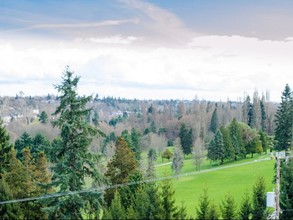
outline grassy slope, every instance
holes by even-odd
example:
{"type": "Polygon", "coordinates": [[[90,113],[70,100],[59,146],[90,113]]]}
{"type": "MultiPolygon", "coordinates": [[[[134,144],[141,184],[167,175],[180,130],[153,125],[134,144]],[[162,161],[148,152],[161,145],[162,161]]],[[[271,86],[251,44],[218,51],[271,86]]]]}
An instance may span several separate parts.
{"type": "MultiPolygon", "coordinates": [[[[226,164],[219,166],[213,166],[206,161],[204,163],[202,172],[195,172],[195,165],[191,164],[193,163],[192,159],[185,160],[182,172],[183,176],[173,181],[175,190],[176,202],[179,203],[184,202],[187,208],[188,215],[195,216],[195,211],[197,206],[197,202],[203,188],[208,188],[210,198],[214,200],[218,205],[227,193],[231,193],[235,199],[237,204],[239,205],[245,191],[248,191],[250,195],[254,184],[259,176],[263,176],[266,180],[266,191],[272,191],[273,187],[272,181],[274,174],[274,160],[260,160],[252,159],[247,159],[234,163],[226,164]],[[209,169],[213,167],[215,169],[209,169]]],[[[161,178],[165,172],[170,173],[171,164],[167,164],[164,166],[160,166],[156,168],[157,176],[161,178]]]]}

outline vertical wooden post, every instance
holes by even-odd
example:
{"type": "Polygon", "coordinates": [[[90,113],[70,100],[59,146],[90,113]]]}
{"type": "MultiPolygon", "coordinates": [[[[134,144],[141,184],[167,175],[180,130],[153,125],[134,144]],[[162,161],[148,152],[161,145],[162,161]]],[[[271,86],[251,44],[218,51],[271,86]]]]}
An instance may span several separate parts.
{"type": "Polygon", "coordinates": [[[277,161],[277,169],[276,184],[276,219],[279,219],[280,211],[280,159],[277,155],[276,159],[277,161]]]}

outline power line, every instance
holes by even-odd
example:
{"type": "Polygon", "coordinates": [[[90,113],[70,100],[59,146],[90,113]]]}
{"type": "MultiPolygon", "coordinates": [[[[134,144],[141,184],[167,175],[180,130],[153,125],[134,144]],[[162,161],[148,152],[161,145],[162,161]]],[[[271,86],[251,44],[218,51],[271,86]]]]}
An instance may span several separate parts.
{"type": "MultiPolygon", "coordinates": [[[[260,162],[261,160],[256,160],[254,161],[237,164],[225,166],[207,170],[190,172],[173,176],[149,179],[141,181],[132,182],[119,184],[112,185],[102,186],[96,188],[84,189],[86,190],[72,191],[64,192],[52,194],[47,194],[42,196],[25,198],[12,200],[2,201],[0,201],[0,205],[5,204],[31,201],[44,199],[53,198],[78,194],[92,192],[97,192],[120,187],[124,187],[127,186],[140,184],[153,182],[160,181],[168,179],[172,179],[187,176],[191,176],[199,174],[228,168],[245,165],[253,163],[260,162]]],[[[266,160],[267,159],[262,159],[262,160],[266,160]]]]}
{"type": "Polygon", "coordinates": [[[134,185],[152,182],[165,180],[168,179],[177,178],[181,176],[187,176],[186,174],[182,175],[171,176],[162,178],[148,179],[148,180],[132,182],[120,184],[111,185],[107,186],[102,186],[100,187],[83,190],[76,191],[60,192],[62,193],[49,194],[41,196],[36,197],[32,197],[20,199],[11,200],[3,201],[0,202],[0,205],[5,204],[21,202],[25,202],[29,201],[38,200],[44,199],[53,198],[72,195],[85,193],[92,192],[96,192],[103,191],[109,189],[134,185]]]}

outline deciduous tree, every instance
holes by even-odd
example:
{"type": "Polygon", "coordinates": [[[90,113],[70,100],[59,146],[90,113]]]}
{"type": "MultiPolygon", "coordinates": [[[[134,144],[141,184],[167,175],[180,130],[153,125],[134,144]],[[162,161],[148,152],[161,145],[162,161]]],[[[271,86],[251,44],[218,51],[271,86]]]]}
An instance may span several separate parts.
{"type": "Polygon", "coordinates": [[[183,166],[184,161],[184,157],[183,152],[180,146],[178,145],[176,145],[174,149],[174,154],[171,167],[172,169],[175,173],[175,175],[179,175],[181,170],[183,166]]]}

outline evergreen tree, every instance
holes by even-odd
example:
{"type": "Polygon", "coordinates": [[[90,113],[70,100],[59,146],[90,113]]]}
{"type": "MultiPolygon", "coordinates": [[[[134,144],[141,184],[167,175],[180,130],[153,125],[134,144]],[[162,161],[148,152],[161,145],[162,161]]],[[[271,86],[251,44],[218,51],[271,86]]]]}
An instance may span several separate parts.
{"type": "Polygon", "coordinates": [[[150,210],[150,205],[151,205],[149,200],[149,196],[148,196],[144,186],[140,186],[135,192],[134,197],[132,204],[132,206],[139,217],[141,219],[149,219],[148,212],[149,208],[150,210]]]}
{"type": "Polygon", "coordinates": [[[292,137],[293,113],[293,102],[292,93],[290,88],[288,84],[287,83],[283,92],[282,91],[281,101],[280,105],[279,105],[275,115],[275,121],[276,125],[275,132],[275,139],[277,143],[276,150],[280,150],[279,151],[288,149],[291,145],[292,137]]]}
{"type": "MultiPolygon", "coordinates": [[[[85,177],[88,176],[92,178],[97,182],[101,180],[100,176],[95,167],[96,157],[88,151],[88,148],[91,143],[92,139],[97,133],[96,129],[86,122],[86,116],[91,110],[86,107],[87,103],[91,100],[91,96],[85,97],[79,97],[76,91],[78,82],[80,78],[73,75],[68,66],[62,75],[62,84],[54,86],[60,94],[60,105],[58,106],[53,114],[56,118],[52,126],[60,128],[60,140],[56,142],[54,148],[51,152],[53,163],[52,172],[53,170],[52,184],[60,192],[73,192],[83,190],[85,186],[85,177]]],[[[100,198],[100,193],[94,192],[90,194],[70,194],[56,198],[50,200],[47,209],[50,218],[60,218],[81,219],[83,210],[88,201],[94,199],[95,197],[97,202],[100,198]]]]}
{"type": "Polygon", "coordinates": [[[210,160],[215,161],[219,160],[222,164],[224,161],[225,152],[225,148],[223,142],[223,137],[220,131],[221,130],[217,130],[216,134],[214,138],[210,143],[208,148],[208,152],[207,156],[210,160]]]}
{"type": "Polygon", "coordinates": [[[234,199],[231,194],[227,194],[224,199],[223,199],[220,207],[223,219],[237,219],[237,217],[236,204],[234,199]]]}
{"type": "Polygon", "coordinates": [[[128,209],[127,207],[126,214],[126,219],[132,220],[135,219],[139,219],[139,217],[137,213],[131,205],[128,209]]]}
{"type": "MultiPolygon", "coordinates": [[[[31,167],[27,167],[30,162],[30,155],[25,156],[25,161],[26,165],[22,164],[22,162],[17,159],[16,156],[16,152],[17,151],[13,150],[11,156],[11,162],[10,162],[8,170],[3,175],[6,181],[10,188],[14,198],[25,198],[29,196],[34,196],[33,193],[35,189],[35,184],[34,186],[33,181],[31,173],[31,167]]],[[[30,150],[27,148],[22,150],[24,151],[22,152],[27,152],[30,150]]]]}
{"type": "MultiPolygon", "coordinates": [[[[0,218],[4,220],[15,219],[15,220],[24,218],[23,217],[23,214],[20,208],[20,204],[18,203],[10,203],[6,204],[1,204],[0,207],[0,218]]],[[[0,201],[7,201],[12,200],[14,199],[13,194],[10,188],[8,183],[6,182],[5,178],[1,178],[0,181],[0,201]]]]}
{"type": "Polygon", "coordinates": [[[48,121],[48,116],[46,112],[44,111],[43,110],[39,116],[39,120],[42,124],[46,124],[48,121]]]}
{"type": "MultiPolygon", "coordinates": [[[[46,194],[46,190],[40,186],[50,182],[50,177],[47,171],[47,165],[45,160],[40,161],[39,159],[36,165],[34,162],[29,148],[25,148],[22,152],[23,156],[23,166],[25,174],[23,184],[22,182],[23,191],[28,194],[21,197],[24,197],[28,195],[33,197],[34,196],[38,196],[46,194]]],[[[42,219],[47,218],[46,213],[42,210],[43,206],[38,200],[36,201],[26,202],[21,205],[25,218],[30,219],[28,218],[35,219],[42,219]]]]}
{"type": "Polygon", "coordinates": [[[51,187],[50,188],[48,184],[51,182],[51,177],[52,177],[51,173],[49,171],[49,167],[47,159],[43,151],[38,154],[38,156],[35,163],[35,168],[33,171],[33,175],[34,181],[37,185],[36,192],[37,190],[37,194],[43,195],[53,191],[51,187]]]}
{"type": "Polygon", "coordinates": [[[122,219],[126,219],[126,212],[122,204],[121,203],[121,199],[120,195],[118,191],[115,191],[114,196],[114,197],[109,208],[107,209],[106,210],[103,216],[103,219],[113,219],[117,220],[122,219]]]}
{"type": "Polygon", "coordinates": [[[211,220],[218,220],[220,216],[218,208],[214,201],[211,201],[210,206],[207,213],[206,219],[211,220]]]}
{"type": "Polygon", "coordinates": [[[156,150],[152,148],[152,149],[149,150],[148,155],[148,159],[154,161],[158,160],[157,159],[157,155],[156,150]]]}
{"type": "Polygon", "coordinates": [[[213,112],[210,125],[209,130],[214,133],[216,133],[216,132],[218,128],[218,122],[219,124],[218,119],[217,108],[215,108],[213,112]]]}
{"type": "Polygon", "coordinates": [[[29,148],[33,158],[36,159],[37,159],[39,153],[43,151],[49,154],[48,149],[49,151],[50,145],[50,141],[40,133],[37,133],[35,137],[34,138],[30,136],[27,132],[24,132],[20,137],[20,138],[15,141],[15,148],[17,151],[17,155],[18,159],[23,160],[22,155],[22,150],[25,148],[29,148]]]}
{"type": "Polygon", "coordinates": [[[263,151],[266,153],[269,148],[268,138],[267,137],[266,133],[261,130],[259,132],[259,136],[261,143],[263,151]]]}
{"type": "Polygon", "coordinates": [[[239,216],[238,214],[239,218],[239,219],[248,220],[250,219],[252,211],[252,205],[250,199],[249,194],[246,192],[243,197],[242,200],[241,204],[240,205],[239,216]]]}
{"type": "Polygon", "coordinates": [[[173,219],[177,212],[178,211],[175,203],[175,199],[174,197],[175,191],[173,188],[172,183],[170,179],[165,179],[167,180],[163,180],[162,185],[162,193],[161,191],[162,199],[162,204],[163,210],[162,215],[163,213],[163,219],[173,219]]]}
{"type": "Polygon", "coordinates": [[[179,175],[182,168],[183,167],[184,157],[182,150],[180,146],[175,146],[173,159],[172,162],[171,168],[175,173],[175,175],[179,175]]]}
{"type": "Polygon", "coordinates": [[[248,112],[248,121],[247,122],[248,126],[252,128],[253,126],[253,120],[254,112],[253,111],[254,107],[253,109],[253,104],[249,103],[248,112]]]}
{"type": "Polygon", "coordinates": [[[51,144],[49,140],[44,136],[40,133],[37,133],[35,137],[32,140],[32,146],[31,151],[33,158],[37,159],[40,153],[43,152],[47,155],[48,153],[49,155],[50,144],[51,144]]]}
{"type": "Polygon", "coordinates": [[[145,185],[144,183],[140,183],[143,181],[143,176],[139,169],[136,171],[129,175],[127,183],[131,183],[128,187],[126,184],[126,186],[118,188],[118,190],[121,196],[122,205],[123,205],[125,209],[128,209],[131,205],[134,209],[135,208],[134,201],[136,193],[141,189],[144,189],[145,185]]]}
{"type": "Polygon", "coordinates": [[[162,197],[161,197],[158,185],[154,183],[151,183],[147,184],[145,189],[148,196],[149,202],[149,206],[147,212],[147,219],[163,219],[163,213],[164,213],[162,201],[162,197]]]}
{"type": "Polygon", "coordinates": [[[137,161],[138,160],[140,160],[141,156],[140,141],[141,135],[136,129],[132,128],[131,131],[130,135],[128,130],[123,130],[121,135],[124,140],[127,141],[128,147],[130,147],[133,152],[135,153],[137,161]]]}
{"type": "Polygon", "coordinates": [[[264,102],[265,102],[263,98],[260,102],[261,114],[261,129],[264,133],[266,130],[266,114],[264,102]]]}
{"type": "Polygon", "coordinates": [[[192,153],[193,137],[193,133],[191,127],[189,130],[187,129],[185,124],[183,122],[180,127],[179,138],[180,138],[180,142],[184,155],[187,155],[192,153]]]}
{"type": "Polygon", "coordinates": [[[136,157],[139,161],[141,157],[141,155],[140,142],[141,136],[140,132],[133,128],[131,130],[131,135],[130,133],[131,137],[132,149],[135,153],[136,155],[136,157]]]}
{"type": "Polygon", "coordinates": [[[245,99],[243,103],[242,110],[242,121],[248,124],[249,124],[249,114],[251,113],[249,113],[251,102],[249,94],[245,99]]]}
{"type": "MultiPolygon", "coordinates": [[[[107,166],[107,170],[105,174],[105,177],[107,177],[111,185],[126,183],[128,182],[131,175],[135,174],[138,170],[138,162],[135,158],[135,154],[128,146],[127,142],[121,137],[119,137],[116,144],[115,154],[114,156],[108,164],[107,166]]],[[[105,199],[107,204],[110,205],[112,200],[114,197],[114,192],[117,190],[114,188],[106,190],[105,199]]]]}
{"type": "Polygon", "coordinates": [[[203,191],[201,195],[200,196],[199,200],[199,204],[196,211],[197,217],[197,219],[201,219],[203,220],[208,219],[208,213],[210,205],[210,201],[208,193],[208,191],[207,189],[203,189],[203,191]]]}
{"type": "Polygon", "coordinates": [[[32,148],[32,139],[30,135],[26,132],[24,132],[20,137],[20,139],[18,139],[15,141],[15,145],[14,146],[17,152],[17,158],[21,160],[23,159],[22,156],[22,150],[27,147],[30,149],[32,148]]]}
{"type": "Polygon", "coordinates": [[[10,143],[10,139],[9,135],[4,127],[2,119],[0,117],[0,178],[1,180],[2,173],[7,170],[8,167],[10,162],[11,153],[13,149],[13,145],[10,143]]]}
{"type": "Polygon", "coordinates": [[[242,131],[239,125],[239,124],[235,118],[233,118],[232,122],[229,124],[228,128],[230,135],[231,139],[235,154],[235,161],[240,156],[244,157],[246,153],[242,137],[242,131]]]}
{"type": "Polygon", "coordinates": [[[282,163],[281,169],[280,188],[280,205],[282,212],[280,216],[280,219],[293,219],[293,170],[293,160],[291,159],[286,163],[282,163]]]}
{"type": "Polygon", "coordinates": [[[235,149],[233,147],[231,139],[229,132],[229,130],[223,126],[220,129],[220,131],[223,137],[223,144],[225,149],[224,152],[224,158],[227,159],[234,159],[235,157],[235,149]]]}
{"type": "Polygon", "coordinates": [[[99,115],[96,109],[94,112],[94,117],[93,115],[92,121],[95,127],[97,127],[99,124],[99,115]]]}
{"type": "Polygon", "coordinates": [[[185,202],[181,202],[181,206],[177,208],[179,209],[178,210],[177,212],[174,216],[175,219],[187,219],[187,214],[186,207],[184,203],[185,202]]]}
{"type": "MultiPolygon", "coordinates": [[[[22,152],[23,154],[22,159],[23,157],[23,162],[20,162],[16,157],[16,152],[14,151],[12,152],[11,161],[10,165],[7,171],[3,175],[11,191],[13,199],[20,199],[30,197],[34,197],[38,196],[43,195],[40,191],[39,182],[35,180],[35,172],[36,166],[31,156],[29,148],[24,148],[22,152]]],[[[46,214],[42,210],[43,206],[37,201],[29,201],[27,202],[23,202],[19,204],[20,209],[25,219],[42,219],[46,218],[46,214]]]]}
{"type": "Polygon", "coordinates": [[[252,219],[258,219],[256,220],[265,219],[266,200],[265,187],[265,180],[263,177],[259,177],[253,187],[253,194],[252,198],[253,204],[252,215],[252,219]]]}

